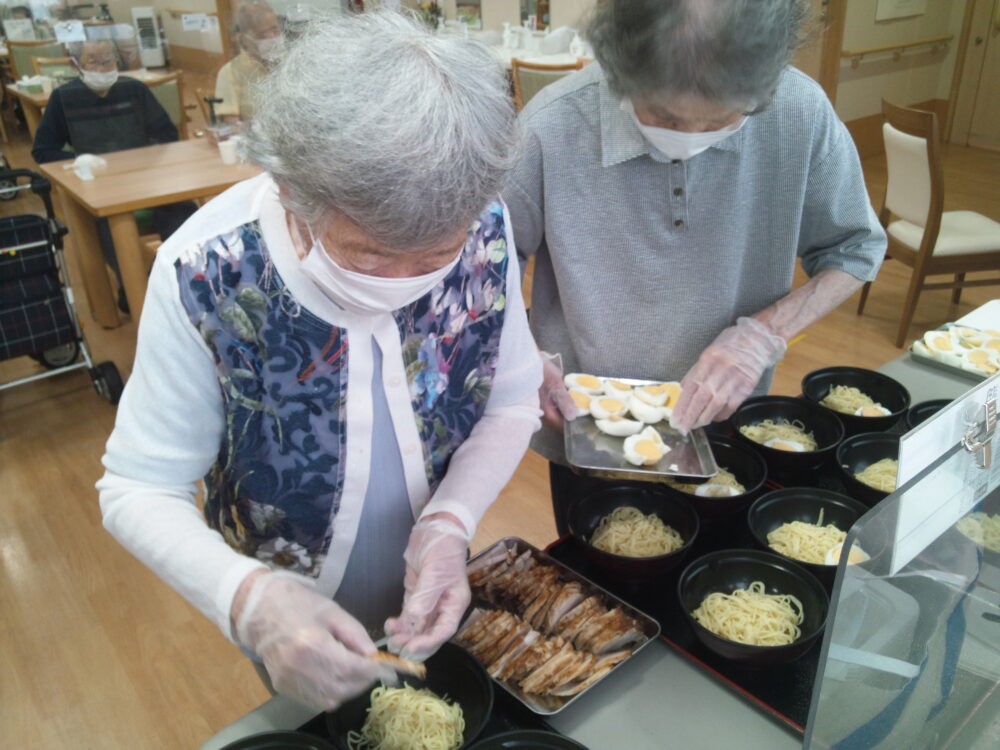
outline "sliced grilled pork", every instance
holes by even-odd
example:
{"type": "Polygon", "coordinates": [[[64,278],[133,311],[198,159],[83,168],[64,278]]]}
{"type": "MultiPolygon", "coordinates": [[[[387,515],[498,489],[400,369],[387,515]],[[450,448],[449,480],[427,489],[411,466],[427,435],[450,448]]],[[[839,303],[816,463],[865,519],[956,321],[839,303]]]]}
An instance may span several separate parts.
{"type": "Polygon", "coordinates": [[[548,608],[542,628],[545,633],[551,634],[557,632],[560,621],[575,607],[586,598],[582,585],[577,582],[570,582],[561,587],[556,598],[548,608]]]}

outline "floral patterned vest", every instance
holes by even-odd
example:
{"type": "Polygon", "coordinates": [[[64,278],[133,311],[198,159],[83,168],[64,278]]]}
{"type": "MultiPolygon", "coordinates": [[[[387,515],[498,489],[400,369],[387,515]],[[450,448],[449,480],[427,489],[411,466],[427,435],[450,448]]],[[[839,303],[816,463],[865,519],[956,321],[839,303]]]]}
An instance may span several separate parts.
{"type": "MultiPolygon", "coordinates": [[[[175,262],[182,307],[213,355],[225,412],[225,427],[217,459],[206,477],[206,520],[239,552],[306,575],[318,576],[330,546],[344,478],[347,382],[351,343],[348,330],[329,324],[298,304],[273,265],[258,222],[251,222],[200,244],[175,262]]],[[[450,458],[483,414],[495,373],[504,318],[508,258],[502,205],[491,204],[470,229],[460,262],[429,294],[395,313],[415,418],[422,443],[428,480],[432,493],[447,470],[450,458]]]]}

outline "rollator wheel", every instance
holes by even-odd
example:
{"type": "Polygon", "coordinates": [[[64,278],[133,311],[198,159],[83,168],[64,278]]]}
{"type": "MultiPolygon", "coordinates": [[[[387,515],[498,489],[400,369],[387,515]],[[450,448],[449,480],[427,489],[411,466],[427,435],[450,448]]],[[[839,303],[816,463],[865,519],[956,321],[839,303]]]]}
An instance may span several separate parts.
{"type": "Polygon", "coordinates": [[[66,344],[50,348],[39,353],[30,356],[48,369],[55,369],[66,366],[74,362],[78,358],[80,350],[78,342],[74,341],[66,344]]]}
{"type": "Polygon", "coordinates": [[[17,189],[16,181],[8,180],[0,180],[0,200],[7,201],[17,199],[19,191],[17,189]]]}
{"type": "Polygon", "coordinates": [[[91,376],[94,386],[98,393],[106,399],[113,405],[118,405],[124,386],[116,365],[111,360],[97,364],[91,371],[91,376]]]}

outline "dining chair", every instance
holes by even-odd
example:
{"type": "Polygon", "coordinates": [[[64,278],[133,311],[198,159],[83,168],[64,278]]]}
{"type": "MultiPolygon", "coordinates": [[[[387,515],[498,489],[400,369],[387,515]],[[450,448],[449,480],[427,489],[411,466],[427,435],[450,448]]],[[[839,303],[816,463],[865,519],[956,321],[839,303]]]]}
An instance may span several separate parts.
{"type": "MultiPolygon", "coordinates": [[[[1000,284],[1000,278],[965,280],[968,272],[1000,270],[1000,223],[973,211],[944,211],[944,185],[939,126],[936,113],[897,106],[883,99],[882,108],[885,121],[883,127],[887,164],[887,184],[879,219],[888,236],[887,259],[895,259],[910,267],[912,271],[896,340],[896,347],[902,347],[922,291],[936,289],[953,289],[952,303],[959,302],[962,288],[1000,284]],[[954,281],[926,283],[926,276],[954,274],[954,281]]],[[[863,287],[857,313],[862,315],[871,285],[869,281],[863,287]]]]}
{"type": "Polygon", "coordinates": [[[8,40],[7,44],[8,48],[12,77],[15,81],[26,75],[34,75],[34,68],[31,57],[41,57],[46,58],[66,56],[66,50],[62,44],[48,40],[24,41],[14,41],[8,40]]]}
{"type": "Polygon", "coordinates": [[[514,102],[518,112],[545,86],[583,67],[584,61],[580,59],[573,63],[561,64],[546,64],[530,62],[525,60],[514,58],[511,62],[511,66],[514,94],[514,102]]]}
{"type": "Polygon", "coordinates": [[[176,71],[158,80],[147,83],[156,98],[166,111],[172,123],[177,127],[180,139],[186,140],[188,136],[187,129],[187,118],[184,106],[183,95],[183,76],[181,71],[176,71]]]}
{"type": "Polygon", "coordinates": [[[43,75],[57,80],[60,84],[79,77],[79,72],[74,65],[71,57],[39,57],[33,56],[31,59],[35,75],[43,75]]]}
{"type": "Polygon", "coordinates": [[[202,88],[195,88],[195,94],[198,106],[203,118],[205,126],[211,125],[211,111],[208,103],[206,99],[214,98],[214,90],[202,88]]]}

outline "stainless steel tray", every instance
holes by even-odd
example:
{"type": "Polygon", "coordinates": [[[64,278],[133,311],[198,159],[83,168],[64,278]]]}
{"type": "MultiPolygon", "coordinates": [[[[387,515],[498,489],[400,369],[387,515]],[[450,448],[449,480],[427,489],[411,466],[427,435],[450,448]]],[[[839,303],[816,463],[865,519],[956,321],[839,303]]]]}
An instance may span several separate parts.
{"type": "MultiPolygon", "coordinates": [[[[522,539],[507,536],[477,554],[468,561],[467,568],[474,566],[476,561],[502,547],[518,555],[530,549],[536,560],[557,567],[566,582],[576,581],[582,584],[589,595],[599,596],[608,607],[617,607],[638,622],[646,640],[634,648],[631,656],[618,664],[605,676],[577,695],[568,697],[544,696],[525,693],[515,686],[501,680],[490,678],[513,697],[534,713],[542,715],[551,715],[559,713],[579,698],[596,688],[611,674],[633,659],[637,653],[660,635],[660,624],[653,618],[628,604],[578,573],[522,539]]],[[[473,591],[473,606],[487,604],[477,600],[473,591]]],[[[463,620],[459,633],[465,624],[463,620]]]]}
{"type": "MultiPolygon", "coordinates": [[[[635,466],[626,461],[622,452],[624,438],[611,436],[601,432],[591,417],[583,416],[565,424],[564,445],[567,462],[579,473],[608,479],[664,482],[668,480],[691,481],[707,480],[718,472],[718,467],[703,429],[692,430],[687,437],[672,429],[666,421],[653,425],[670,449],[657,465],[649,467],[635,466]]],[[[649,385],[657,381],[615,378],[623,383],[633,386],[649,385]]]]}
{"type": "MultiPolygon", "coordinates": [[[[908,350],[911,358],[920,363],[953,374],[959,375],[975,382],[981,382],[985,380],[990,376],[985,373],[978,371],[974,371],[948,364],[939,360],[922,354],[914,350],[912,342],[908,350]]],[[[954,323],[949,323],[932,330],[942,331],[946,331],[958,325],[954,323]]],[[[969,326],[962,326],[968,329],[969,326]]]]}

